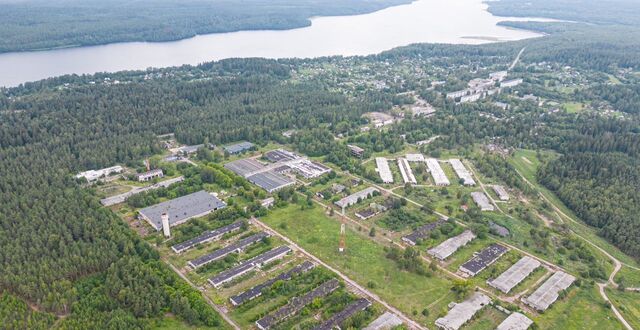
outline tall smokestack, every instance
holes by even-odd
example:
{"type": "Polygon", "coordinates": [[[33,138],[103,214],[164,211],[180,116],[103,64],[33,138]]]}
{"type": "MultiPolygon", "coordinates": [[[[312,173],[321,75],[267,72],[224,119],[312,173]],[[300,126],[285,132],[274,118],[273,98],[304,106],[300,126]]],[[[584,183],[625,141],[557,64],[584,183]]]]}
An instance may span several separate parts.
{"type": "Polygon", "coordinates": [[[166,213],[162,213],[161,217],[162,221],[162,224],[164,235],[167,238],[171,236],[170,232],[169,219],[169,215],[165,212],[166,213]]]}

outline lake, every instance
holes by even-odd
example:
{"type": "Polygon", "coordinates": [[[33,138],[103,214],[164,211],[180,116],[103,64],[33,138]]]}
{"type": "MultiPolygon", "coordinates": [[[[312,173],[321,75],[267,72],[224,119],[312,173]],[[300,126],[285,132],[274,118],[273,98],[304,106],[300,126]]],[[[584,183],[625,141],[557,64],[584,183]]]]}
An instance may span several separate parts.
{"type": "Polygon", "coordinates": [[[506,20],[534,20],[539,21],[543,19],[504,18],[494,16],[487,11],[487,5],[480,0],[419,0],[410,4],[392,7],[369,14],[350,16],[318,17],[310,19],[312,23],[309,27],[280,31],[247,31],[202,35],[180,41],[151,43],[147,42],[130,42],[105,45],[32,52],[21,52],[0,54],[0,86],[15,86],[21,83],[67,74],[84,74],[144,69],[151,67],[165,67],[199,63],[227,58],[244,57],[284,58],[289,57],[307,58],[335,55],[367,55],[414,43],[476,44],[499,41],[509,41],[541,36],[534,32],[497,26],[498,22],[506,20]]]}

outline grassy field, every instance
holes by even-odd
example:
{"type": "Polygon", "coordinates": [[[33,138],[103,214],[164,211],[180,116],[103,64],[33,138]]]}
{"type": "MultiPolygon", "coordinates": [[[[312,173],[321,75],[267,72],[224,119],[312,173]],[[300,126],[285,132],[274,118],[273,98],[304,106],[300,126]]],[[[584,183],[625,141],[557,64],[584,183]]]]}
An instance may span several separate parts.
{"type": "Polygon", "coordinates": [[[615,280],[618,281],[622,278],[626,287],[632,287],[636,288],[640,287],[640,270],[633,269],[627,266],[623,266],[620,270],[616,275],[615,280]]]}
{"type": "Polygon", "coordinates": [[[584,107],[582,103],[576,102],[568,102],[563,105],[564,109],[569,113],[578,113],[582,111],[584,107]]]}
{"type": "Polygon", "coordinates": [[[561,300],[556,301],[548,310],[533,319],[538,325],[540,329],[561,329],[565,330],[578,329],[605,329],[609,330],[624,329],[623,325],[617,320],[611,309],[606,307],[598,292],[596,285],[582,288],[574,287],[570,288],[568,296],[561,300]]]}
{"type": "Polygon", "coordinates": [[[635,329],[640,329],[640,292],[634,292],[628,291],[622,292],[618,290],[614,289],[606,289],[607,295],[612,302],[618,309],[628,323],[635,329]]]}
{"type": "Polygon", "coordinates": [[[451,285],[450,281],[437,276],[427,277],[399,270],[394,261],[386,258],[383,247],[370,240],[362,233],[348,229],[346,233],[346,251],[340,255],[337,250],[339,241],[340,223],[335,219],[330,218],[324,214],[322,209],[318,207],[302,211],[298,205],[291,205],[285,208],[275,210],[262,220],[276,230],[287,236],[298,244],[360,284],[368,287],[383,299],[408,315],[412,315],[415,310],[417,315],[411,317],[424,324],[432,326],[439,312],[446,311],[446,305],[454,299],[450,291],[451,285]],[[426,318],[420,313],[426,307],[432,312],[426,318]]]}

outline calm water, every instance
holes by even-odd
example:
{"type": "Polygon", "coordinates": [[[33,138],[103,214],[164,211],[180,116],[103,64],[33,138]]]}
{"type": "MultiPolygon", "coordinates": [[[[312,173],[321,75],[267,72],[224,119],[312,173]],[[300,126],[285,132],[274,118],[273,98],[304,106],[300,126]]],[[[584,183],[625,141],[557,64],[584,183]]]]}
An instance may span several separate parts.
{"type": "Polygon", "coordinates": [[[393,7],[370,14],[351,16],[313,18],[311,27],[282,31],[248,31],[203,35],[179,41],[158,43],[134,42],[36,52],[8,53],[0,55],[0,86],[14,86],[24,82],[73,73],[79,74],[164,67],[199,63],[233,57],[261,57],[272,58],[295,57],[316,57],[332,55],[365,55],[377,53],[396,47],[420,42],[437,43],[476,44],[494,41],[507,41],[541,36],[533,32],[499,27],[496,23],[507,19],[493,16],[486,11],[487,5],[480,0],[420,0],[411,4],[393,7]]]}

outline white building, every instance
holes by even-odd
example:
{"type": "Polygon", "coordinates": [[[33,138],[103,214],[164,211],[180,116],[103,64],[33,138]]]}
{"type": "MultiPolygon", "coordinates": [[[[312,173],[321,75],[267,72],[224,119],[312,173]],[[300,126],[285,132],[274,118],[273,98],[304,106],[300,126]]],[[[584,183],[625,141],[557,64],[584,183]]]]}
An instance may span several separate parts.
{"type": "Polygon", "coordinates": [[[137,181],[142,182],[150,181],[156,178],[162,178],[164,175],[162,169],[154,169],[156,170],[152,170],[142,173],[140,173],[136,175],[137,179],[137,181]]]}
{"type": "Polygon", "coordinates": [[[90,182],[95,181],[102,177],[106,177],[113,174],[121,173],[125,170],[120,166],[114,166],[106,168],[97,170],[90,170],[80,173],[75,176],[77,178],[84,178],[90,182]]]}

